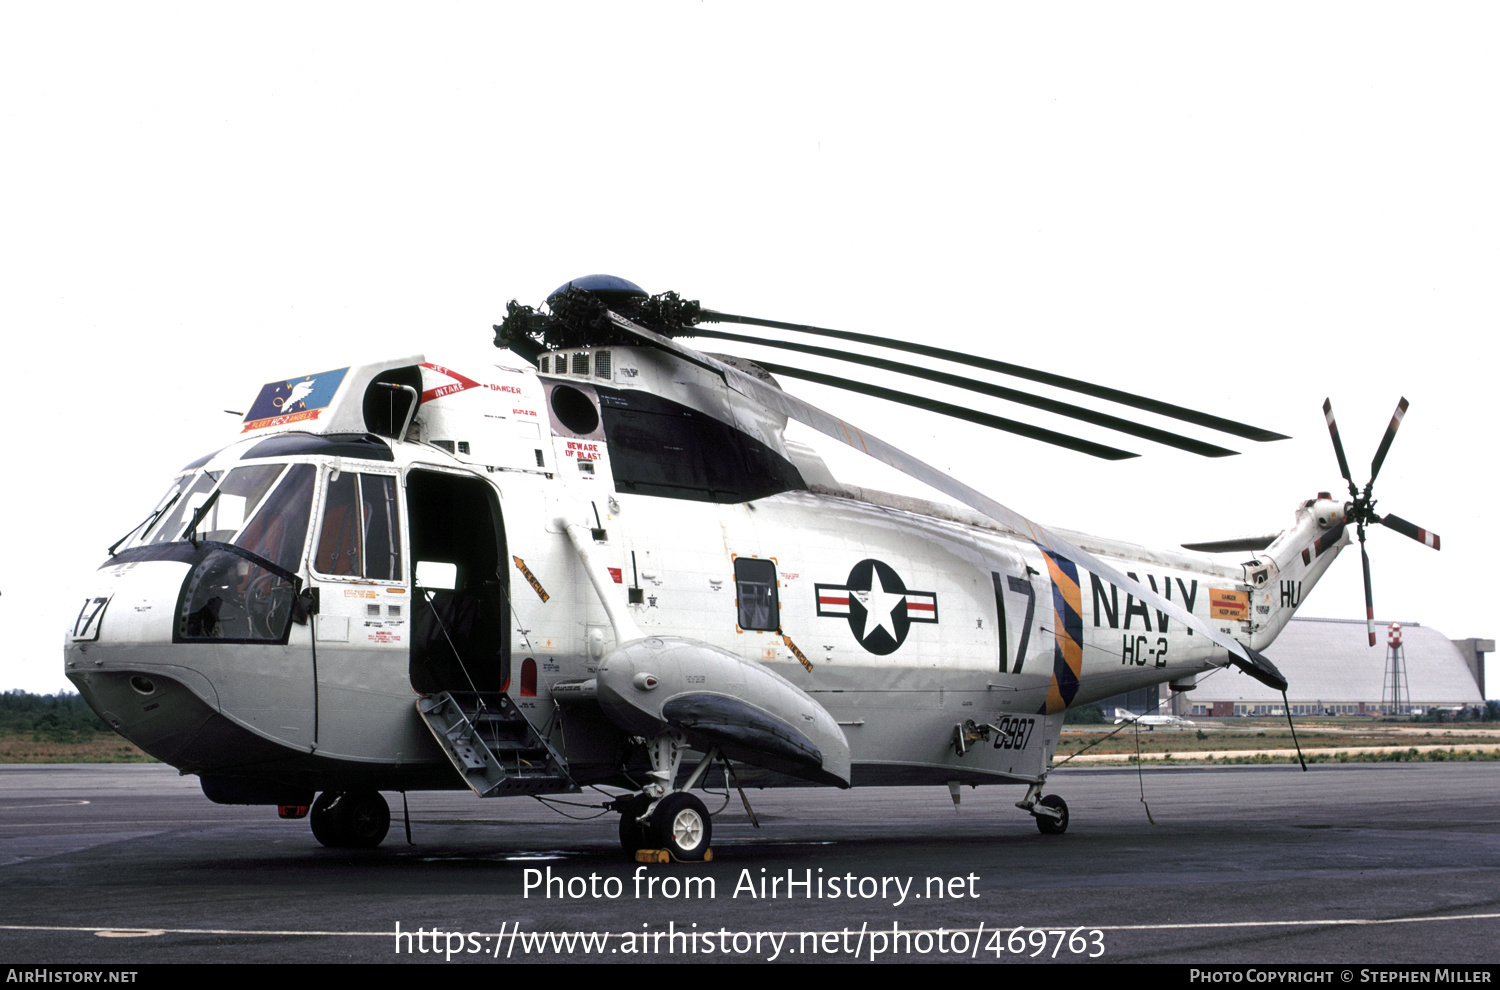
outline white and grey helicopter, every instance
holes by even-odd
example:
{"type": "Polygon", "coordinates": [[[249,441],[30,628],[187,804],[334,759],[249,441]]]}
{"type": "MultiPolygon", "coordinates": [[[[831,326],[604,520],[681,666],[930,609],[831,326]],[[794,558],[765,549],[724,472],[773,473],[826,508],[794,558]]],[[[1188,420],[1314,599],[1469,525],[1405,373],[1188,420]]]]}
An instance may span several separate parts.
{"type": "MultiPolygon", "coordinates": [[[[1229,665],[1284,691],[1285,679],[1262,654],[1355,530],[1377,522],[1437,548],[1437,537],[1397,517],[1376,515],[1370,490],[1407,404],[1403,398],[1361,490],[1352,482],[1330,408],[1324,406],[1350,501],[1321,493],[1298,506],[1292,526],[1276,537],[1189,548],[1254,554],[1237,565],[1044,528],[898,449],[784,391],[772,375],[824,381],[891,399],[896,393],[791,367],[706,355],[681,343],[684,336],[753,340],[700,324],[756,324],[874,344],[1074,390],[1257,441],[1281,438],[1267,431],[1084,382],[930,347],[710,311],[610,276],[589,276],[556,290],[545,313],[512,303],[495,340],[533,365],[448,368],[418,356],[322,371],[264,385],[231,444],[182,468],[155,509],[114,546],[93,577],[64,647],[66,674],[104,719],[147,752],[199,779],[214,802],[278,805],[284,818],[310,815],[314,836],[329,847],[374,847],[386,836],[391,812],[380,792],[470,787],[480,797],[557,794],[610,786],[626,853],[701,860],[711,847],[712,817],[696,792],[710,779],[746,785],[948,785],[1018,784],[1041,832],[1063,833],[1069,814],[1062,797],[1042,794],[1066,709],[1161,682],[1186,691],[1196,675],[1229,665]],[[785,437],[789,419],[855,447],[954,498],[963,508],[841,485],[812,448],[785,437]]],[[[1048,409],[1211,457],[1232,450],[927,367],[781,341],[776,345],[885,367],[1048,409]]],[[[1129,452],[905,394],[916,405],[1107,458],[1129,452]]]]}

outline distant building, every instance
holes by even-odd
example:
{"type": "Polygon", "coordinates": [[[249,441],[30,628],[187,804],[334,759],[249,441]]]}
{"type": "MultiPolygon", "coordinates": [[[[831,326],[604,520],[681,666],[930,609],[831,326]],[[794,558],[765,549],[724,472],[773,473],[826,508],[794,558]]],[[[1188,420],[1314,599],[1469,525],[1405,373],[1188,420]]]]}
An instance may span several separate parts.
{"type": "Polygon", "coordinates": [[[1166,701],[1164,684],[1162,710],[1186,716],[1278,715],[1290,703],[1292,715],[1332,714],[1405,714],[1442,707],[1482,705],[1483,654],[1495,650],[1494,640],[1450,640],[1436,629],[1402,621],[1401,626],[1405,680],[1401,687],[1401,712],[1390,711],[1388,623],[1377,623],[1378,645],[1369,648],[1365,622],[1356,620],[1294,618],[1265,653],[1290,682],[1285,704],[1280,693],[1231,668],[1198,676],[1196,688],[1166,701]]]}

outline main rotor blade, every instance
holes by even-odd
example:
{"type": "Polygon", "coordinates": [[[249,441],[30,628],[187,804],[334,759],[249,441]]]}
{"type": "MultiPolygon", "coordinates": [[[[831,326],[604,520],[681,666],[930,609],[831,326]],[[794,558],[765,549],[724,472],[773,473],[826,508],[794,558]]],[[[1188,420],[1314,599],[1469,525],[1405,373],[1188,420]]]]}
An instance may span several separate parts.
{"type": "Polygon", "coordinates": [[[1358,497],[1357,487],[1352,479],[1331,406],[1331,400],[1325,397],[1325,402],[1323,407],[1326,420],[1342,475],[1348,485],[1352,496],[1358,497]]]}
{"type": "Polygon", "coordinates": [[[764,326],[858,342],[950,361],[1077,392],[1260,442],[1288,439],[1285,435],[1150,398],[1064,376],[942,348],[865,334],[703,310],[700,319],[704,321],[764,326]]]}
{"type": "Polygon", "coordinates": [[[1387,527],[1418,542],[1437,550],[1441,549],[1439,536],[1393,514],[1388,514],[1382,518],[1376,520],[1387,527]]]}
{"type": "Polygon", "coordinates": [[[1117,460],[1140,456],[1130,452],[944,402],[920,397],[890,389],[766,362],[755,362],[772,374],[801,379],[919,408],[975,423],[1109,460],[1117,460]]]}
{"type": "Polygon", "coordinates": [[[1409,404],[1405,397],[1401,397],[1394,414],[1371,465],[1371,472],[1370,485],[1372,485],[1381,467],[1397,431],[1408,408],[1409,404]]]}
{"type": "Polygon", "coordinates": [[[699,336],[785,349],[877,368],[948,385],[1033,407],[1208,457],[1233,456],[1236,451],[1063,402],[939,371],[876,357],[837,351],[816,346],[782,341],[774,341],[695,327],[692,332],[699,336]]]}
{"type": "Polygon", "coordinates": [[[1268,659],[1124,573],[956,479],[889,444],[776,387],[756,379],[679,342],[656,333],[610,310],[607,316],[615,326],[658,348],[719,374],[728,386],[769,408],[859,450],[960,501],[1045,550],[1069,560],[1118,587],[1228,651],[1228,662],[1276,690],[1285,690],[1288,682],[1268,659]]]}

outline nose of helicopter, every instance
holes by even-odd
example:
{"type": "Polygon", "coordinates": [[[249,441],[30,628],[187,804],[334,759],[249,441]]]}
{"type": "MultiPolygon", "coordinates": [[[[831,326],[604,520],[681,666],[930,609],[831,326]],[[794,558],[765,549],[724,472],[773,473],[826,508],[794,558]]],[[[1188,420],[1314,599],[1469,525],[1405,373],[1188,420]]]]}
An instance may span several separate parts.
{"type": "Polygon", "coordinates": [[[151,755],[180,767],[183,754],[193,751],[206,726],[219,717],[219,695],[193,651],[173,642],[173,620],[180,591],[190,567],[180,561],[156,560],[108,566],[96,571],[64,640],[64,673],[105,722],[151,755]]]}

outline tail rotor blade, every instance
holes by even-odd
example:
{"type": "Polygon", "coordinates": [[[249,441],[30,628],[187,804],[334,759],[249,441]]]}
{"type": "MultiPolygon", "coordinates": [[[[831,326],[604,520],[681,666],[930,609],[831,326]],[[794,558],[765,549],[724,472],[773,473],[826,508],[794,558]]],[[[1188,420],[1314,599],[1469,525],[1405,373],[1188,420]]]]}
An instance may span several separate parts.
{"type": "Polygon", "coordinates": [[[1364,546],[1364,533],[1361,527],[1360,534],[1360,540],[1364,582],[1365,599],[1367,615],[1368,642],[1370,647],[1374,647],[1376,643],[1376,637],[1371,576],[1369,559],[1364,546]]]}
{"type": "Polygon", "coordinates": [[[1351,493],[1357,495],[1357,489],[1352,479],[1331,406],[1331,400],[1325,397],[1325,402],[1323,407],[1326,420],[1342,475],[1348,484],[1351,493]]]}
{"type": "Polygon", "coordinates": [[[1372,484],[1377,476],[1397,431],[1409,406],[1408,400],[1403,396],[1399,402],[1391,421],[1372,462],[1370,483],[1372,484]]]}
{"type": "Polygon", "coordinates": [[[1437,550],[1441,550],[1441,542],[1439,536],[1393,514],[1387,514],[1383,519],[1377,520],[1387,527],[1411,539],[1437,550]]]}

